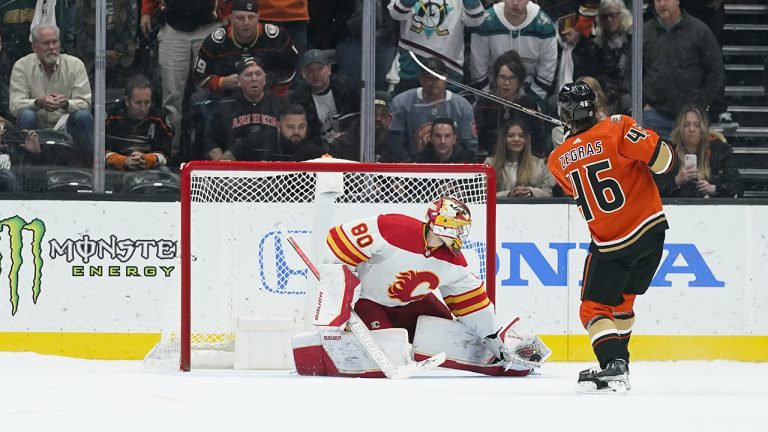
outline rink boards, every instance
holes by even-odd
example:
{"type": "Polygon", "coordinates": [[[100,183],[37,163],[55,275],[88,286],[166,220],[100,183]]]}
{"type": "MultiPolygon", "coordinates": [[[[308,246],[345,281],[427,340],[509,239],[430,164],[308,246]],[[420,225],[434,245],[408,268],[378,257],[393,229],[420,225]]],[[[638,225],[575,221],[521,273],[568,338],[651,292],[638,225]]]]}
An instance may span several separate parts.
{"type": "MultiPolygon", "coordinates": [[[[29,351],[89,358],[141,359],[158,339],[170,291],[179,288],[179,203],[94,202],[82,201],[3,201],[0,217],[0,292],[0,351],[29,351]]],[[[768,210],[768,206],[738,205],[665,205],[669,223],[664,256],[649,293],[636,301],[637,322],[633,335],[633,358],[651,360],[717,359],[768,361],[768,210]]],[[[553,360],[588,360],[593,357],[578,315],[581,272],[589,240],[586,227],[574,205],[554,204],[498,204],[497,211],[496,248],[497,252],[496,297],[500,322],[519,314],[531,329],[540,334],[553,349],[553,360]]],[[[340,221],[360,217],[361,209],[349,210],[341,208],[336,216],[340,221]]],[[[275,266],[268,260],[262,260],[253,266],[275,266]]],[[[305,227],[306,240],[311,238],[311,227],[305,227]]]]}

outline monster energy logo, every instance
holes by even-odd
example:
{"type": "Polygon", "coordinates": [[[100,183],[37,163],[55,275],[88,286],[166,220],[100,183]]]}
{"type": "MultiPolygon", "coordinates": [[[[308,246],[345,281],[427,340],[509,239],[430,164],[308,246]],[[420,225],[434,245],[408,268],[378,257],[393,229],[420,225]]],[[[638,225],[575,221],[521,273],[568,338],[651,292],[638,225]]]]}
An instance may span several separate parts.
{"type": "MultiPolygon", "coordinates": [[[[14,216],[0,221],[0,234],[2,231],[3,227],[7,227],[10,241],[10,269],[8,276],[10,287],[11,314],[14,316],[18,309],[19,297],[18,289],[19,281],[19,273],[23,263],[22,251],[23,247],[22,238],[23,230],[32,232],[33,236],[31,244],[34,267],[34,276],[32,288],[32,298],[35,305],[41,291],[42,268],[43,264],[42,253],[42,240],[45,233],[45,224],[40,220],[36,218],[28,223],[19,216],[14,216]]],[[[2,274],[4,261],[0,252],[0,274],[2,274]]]]}

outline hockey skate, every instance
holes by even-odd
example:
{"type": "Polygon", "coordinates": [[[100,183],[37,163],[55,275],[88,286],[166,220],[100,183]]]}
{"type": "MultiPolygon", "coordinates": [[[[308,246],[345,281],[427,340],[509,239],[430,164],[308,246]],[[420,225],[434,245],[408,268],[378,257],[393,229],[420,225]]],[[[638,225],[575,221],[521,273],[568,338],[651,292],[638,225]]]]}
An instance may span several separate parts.
{"type": "Polygon", "coordinates": [[[604,393],[625,394],[631,387],[629,383],[629,369],[626,361],[621,359],[610,360],[604,370],[597,366],[580,372],[576,388],[577,392],[584,393],[604,393]]]}

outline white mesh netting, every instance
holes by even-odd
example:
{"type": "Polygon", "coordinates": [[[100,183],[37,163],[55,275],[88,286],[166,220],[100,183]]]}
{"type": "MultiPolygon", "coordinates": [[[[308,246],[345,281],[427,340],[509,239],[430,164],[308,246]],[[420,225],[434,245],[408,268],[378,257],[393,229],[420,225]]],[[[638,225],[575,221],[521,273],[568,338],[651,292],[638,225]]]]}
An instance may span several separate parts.
{"type": "MultiPolygon", "coordinates": [[[[303,328],[305,303],[314,303],[314,281],[303,263],[283,238],[282,229],[299,241],[311,259],[315,260],[324,244],[327,231],[336,224],[383,213],[402,213],[423,219],[428,204],[441,196],[450,195],[461,199],[470,207],[473,217],[472,233],[465,247],[465,255],[476,273],[485,279],[486,237],[486,220],[488,197],[487,179],[484,171],[468,173],[450,172],[432,173],[366,172],[372,165],[359,164],[359,172],[297,172],[307,164],[297,163],[295,172],[286,171],[272,172],[263,170],[264,164],[254,164],[253,170],[233,171],[196,170],[191,172],[189,197],[190,209],[189,223],[181,228],[189,231],[191,255],[181,263],[190,267],[191,317],[191,338],[193,367],[208,366],[231,366],[231,354],[235,348],[235,335],[239,317],[250,316],[294,320],[297,332],[303,328]]],[[[145,359],[146,366],[178,367],[180,355],[180,292],[174,289],[168,305],[160,342],[145,359]]]]}

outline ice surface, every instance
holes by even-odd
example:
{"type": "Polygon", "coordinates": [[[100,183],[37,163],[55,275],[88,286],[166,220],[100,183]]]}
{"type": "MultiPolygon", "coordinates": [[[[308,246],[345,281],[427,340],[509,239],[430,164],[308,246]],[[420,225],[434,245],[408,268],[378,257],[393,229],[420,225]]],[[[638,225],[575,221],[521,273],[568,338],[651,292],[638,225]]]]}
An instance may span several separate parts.
{"type": "Polygon", "coordinates": [[[440,369],[423,376],[403,380],[302,377],[286,371],[230,371],[194,370],[190,373],[145,371],[140,361],[94,361],[24,353],[0,353],[0,431],[258,431],[353,431],[411,431],[594,432],[599,430],[636,431],[681,431],[768,430],[768,363],[712,362],[636,362],[631,365],[632,389],[627,396],[577,394],[574,390],[577,373],[591,364],[582,363],[546,363],[538,376],[523,378],[494,378],[440,369]]]}

